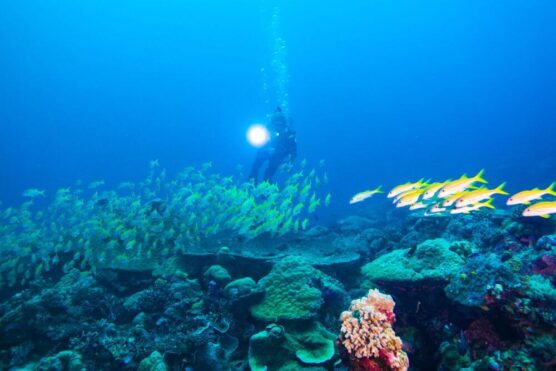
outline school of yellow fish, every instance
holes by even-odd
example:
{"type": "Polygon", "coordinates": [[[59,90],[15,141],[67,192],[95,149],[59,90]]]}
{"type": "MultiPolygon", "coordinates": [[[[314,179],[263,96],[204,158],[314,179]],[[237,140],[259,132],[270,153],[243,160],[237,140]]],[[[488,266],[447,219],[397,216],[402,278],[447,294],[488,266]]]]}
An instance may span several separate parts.
{"type": "MultiPolygon", "coordinates": [[[[410,182],[396,186],[386,196],[392,199],[397,208],[407,207],[411,210],[424,210],[424,216],[452,214],[467,214],[484,208],[495,209],[492,203],[495,195],[510,195],[504,190],[505,182],[494,188],[487,188],[487,182],[483,177],[484,169],[472,177],[464,175],[455,180],[448,180],[441,182],[432,182],[421,179],[415,182],[410,182]]],[[[556,196],[555,188],[556,182],[544,189],[536,188],[519,192],[508,198],[506,205],[530,205],[523,211],[522,216],[539,216],[547,219],[551,214],[556,214],[556,200],[541,200],[546,196],[556,196]]],[[[350,204],[363,201],[378,193],[382,193],[380,186],[374,190],[360,192],[351,198],[350,204]]]]}

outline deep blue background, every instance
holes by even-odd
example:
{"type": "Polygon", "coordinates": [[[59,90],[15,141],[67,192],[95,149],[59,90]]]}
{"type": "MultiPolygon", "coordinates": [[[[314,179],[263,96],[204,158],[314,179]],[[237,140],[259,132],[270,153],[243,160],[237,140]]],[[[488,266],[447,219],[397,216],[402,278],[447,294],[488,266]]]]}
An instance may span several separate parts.
{"type": "MultiPolygon", "coordinates": [[[[340,2],[302,1],[280,1],[280,31],[287,43],[290,105],[298,135],[300,156],[314,163],[325,157],[337,206],[342,205],[352,193],[380,184],[387,186],[421,177],[444,178],[485,169],[492,183],[508,181],[510,190],[533,186],[546,186],[556,178],[556,1],[369,1],[340,2]]],[[[21,191],[32,186],[51,191],[79,180],[105,179],[109,184],[144,178],[149,160],[157,159],[172,173],[185,166],[211,160],[218,170],[230,174],[238,163],[248,168],[255,152],[245,141],[245,130],[250,123],[263,120],[270,107],[264,102],[262,67],[269,63],[272,40],[269,31],[271,1],[56,1],[1,1],[0,7],[0,199],[8,204],[21,202],[21,191]]]]}

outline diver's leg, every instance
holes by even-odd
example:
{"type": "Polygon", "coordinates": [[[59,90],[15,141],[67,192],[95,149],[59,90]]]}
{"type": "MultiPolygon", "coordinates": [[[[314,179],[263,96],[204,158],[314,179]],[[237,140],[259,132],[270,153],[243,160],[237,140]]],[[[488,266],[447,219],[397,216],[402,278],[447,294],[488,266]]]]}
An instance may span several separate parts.
{"type": "Polygon", "coordinates": [[[258,178],[258,174],[260,169],[263,164],[268,158],[268,150],[267,152],[264,148],[260,148],[257,152],[255,159],[252,165],[251,170],[249,177],[249,179],[253,179],[257,184],[258,178]]]}
{"type": "Polygon", "coordinates": [[[285,155],[276,153],[269,157],[269,163],[264,176],[264,180],[270,182],[272,179],[274,175],[282,163],[285,155]]]}

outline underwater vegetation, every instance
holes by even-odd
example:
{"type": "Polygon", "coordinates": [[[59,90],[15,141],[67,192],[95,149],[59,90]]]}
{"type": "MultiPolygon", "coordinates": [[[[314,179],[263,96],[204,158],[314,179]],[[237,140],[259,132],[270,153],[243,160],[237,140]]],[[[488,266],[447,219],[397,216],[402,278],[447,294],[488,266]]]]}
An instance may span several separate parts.
{"type": "MultiPolygon", "coordinates": [[[[242,176],[226,177],[214,172],[209,164],[186,169],[172,178],[154,161],[146,180],[121,184],[113,191],[102,180],[86,186],[81,183],[57,191],[53,197],[38,189],[25,192],[27,200],[21,206],[0,210],[0,369],[15,370],[283,370],[552,370],[556,365],[556,226],[553,219],[523,217],[524,204],[503,213],[493,213],[484,209],[432,219],[420,213],[407,214],[385,203],[323,226],[317,218],[320,206],[330,203],[323,166],[311,171],[305,166],[278,184],[245,182],[242,176]]],[[[397,188],[391,198],[416,190],[421,192],[416,202],[440,203],[436,194],[447,186],[422,181],[397,188]]],[[[381,192],[377,189],[356,197],[362,201],[381,192]]],[[[488,194],[502,187],[481,191],[488,194]]]]}

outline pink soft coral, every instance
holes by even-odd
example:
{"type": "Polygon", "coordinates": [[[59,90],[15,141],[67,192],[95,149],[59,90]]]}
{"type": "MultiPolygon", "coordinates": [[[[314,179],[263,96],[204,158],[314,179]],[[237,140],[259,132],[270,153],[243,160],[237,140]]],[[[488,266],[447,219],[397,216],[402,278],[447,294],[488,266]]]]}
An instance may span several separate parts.
{"type": "Polygon", "coordinates": [[[370,290],[366,297],[352,301],[349,311],[344,311],[341,316],[342,323],[340,341],[350,357],[356,369],[367,369],[363,365],[370,361],[374,364],[382,365],[382,369],[389,370],[404,371],[408,369],[409,363],[407,355],[402,349],[402,340],[395,335],[392,324],[395,320],[393,309],[395,304],[391,296],[382,294],[377,290],[370,290]]]}

